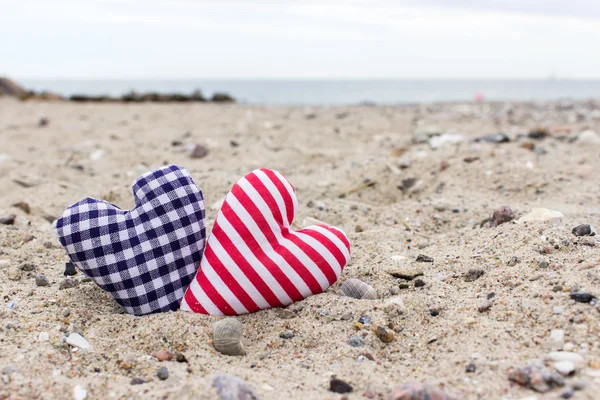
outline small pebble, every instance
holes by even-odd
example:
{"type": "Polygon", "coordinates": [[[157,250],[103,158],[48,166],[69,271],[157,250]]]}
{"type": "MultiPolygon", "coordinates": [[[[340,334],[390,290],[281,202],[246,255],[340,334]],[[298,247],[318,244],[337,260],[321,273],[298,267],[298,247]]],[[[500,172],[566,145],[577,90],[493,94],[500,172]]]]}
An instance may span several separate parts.
{"type": "Polygon", "coordinates": [[[36,274],[35,280],[36,286],[41,287],[46,287],[50,286],[50,283],[47,278],[44,274],[38,274],[37,276],[36,274]]]}
{"type": "Polygon", "coordinates": [[[515,216],[512,210],[509,206],[503,206],[494,210],[492,218],[489,227],[496,227],[504,223],[514,220],[515,216]]]}
{"type": "Polygon", "coordinates": [[[190,158],[199,159],[197,158],[202,158],[208,155],[208,150],[205,146],[198,144],[194,147],[194,148],[190,154],[190,158]]]}
{"type": "Polygon", "coordinates": [[[595,236],[596,232],[592,226],[588,224],[582,224],[577,226],[572,229],[572,233],[576,236],[580,237],[583,236],[595,236]]]}
{"type": "Polygon", "coordinates": [[[363,338],[357,335],[352,335],[347,343],[353,347],[360,347],[364,346],[365,343],[363,338]]]}
{"type": "Polygon", "coordinates": [[[188,361],[184,354],[180,353],[176,353],[175,356],[175,360],[180,363],[187,363],[188,361]]]}
{"type": "Polygon", "coordinates": [[[562,375],[565,376],[569,376],[575,373],[576,368],[575,364],[569,361],[558,361],[553,364],[554,369],[562,375]]]}
{"type": "Polygon", "coordinates": [[[63,280],[62,280],[59,285],[59,289],[62,290],[76,287],[79,283],[77,279],[73,279],[67,278],[63,280]]]}
{"type": "Polygon", "coordinates": [[[555,315],[561,314],[565,312],[565,308],[560,306],[553,306],[552,311],[555,315]]]}
{"type": "Polygon", "coordinates": [[[489,300],[487,300],[480,302],[478,305],[478,312],[482,313],[490,310],[493,304],[493,302],[489,300]]]}
{"type": "Polygon", "coordinates": [[[13,225],[15,221],[16,216],[14,214],[12,215],[0,217],[0,224],[5,225],[13,225]]]}
{"type": "Polygon", "coordinates": [[[431,257],[421,254],[419,254],[416,259],[417,262],[421,262],[432,263],[434,262],[434,259],[431,257]]]}
{"type": "Polygon", "coordinates": [[[70,262],[65,263],[65,267],[64,276],[72,276],[77,274],[77,272],[74,263],[69,261],[70,262]]]}
{"type": "Polygon", "coordinates": [[[163,366],[164,367],[160,367],[157,371],[157,377],[161,380],[165,380],[169,377],[169,373],[168,368],[163,366]]]}
{"type": "Polygon", "coordinates": [[[474,373],[476,371],[476,367],[475,363],[471,362],[467,365],[467,366],[465,370],[466,373],[474,373]]]}
{"type": "Polygon", "coordinates": [[[36,265],[32,263],[25,263],[21,265],[19,267],[20,271],[31,272],[36,270],[36,265]]]}
{"type": "Polygon", "coordinates": [[[484,275],[484,271],[480,269],[471,269],[466,273],[465,278],[465,282],[472,282],[480,278],[480,277],[484,275]]]}
{"type": "Polygon", "coordinates": [[[548,268],[548,263],[542,256],[538,261],[538,266],[541,268],[548,268]]]}
{"type": "Polygon", "coordinates": [[[145,380],[139,377],[135,377],[131,379],[130,384],[133,385],[140,385],[146,383],[145,380]]]}
{"type": "Polygon", "coordinates": [[[508,266],[515,266],[520,262],[520,258],[516,256],[512,256],[508,263],[508,266]]]}
{"type": "Polygon", "coordinates": [[[369,316],[361,316],[358,321],[360,323],[364,325],[370,325],[371,323],[371,317],[369,316]]]}
{"type": "Polygon", "coordinates": [[[377,337],[383,342],[385,343],[389,343],[393,341],[394,337],[394,335],[392,331],[391,330],[389,331],[384,328],[380,326],[379,326],[375,328],[374,327],[374,332],[377,337]]]}
{"type": "Polygon", "coordinates": [[[48,332],[40,332],[39,336],[38,337],[38,341],[43,342],[45,342],[49,340],[49,336],[48,332]]]}
{"type": "Polygon", "coordinates": [[[291,339],[295,336],[294,335],[293,331],[289,330],[280,334],[280,338],[285,339],[291,339]]]}
{"type": "Polygon", "coordinates": [[[66,308],[67,309],[64,309],[62,314],[65,318],[69,317],[71,313],[70,309],[66,308]]]}
{"type": "Polygon", "coordinates": [[[426,285],[426,283],[421,279],[416,279],[414,282],[414,286],[417,287],[422,287],[426,285]]]}
{"type": "Polygon", "coordinates": [[[173,357],[173,354],[167,350],[163,350],[165,349],[152,353],[152,356],[159,360],[160,362],[165,361],[171,361],[173,357]]]}
{"type": "Polygon", "coordinates": [[[423,271],[419,269],[412,269],[397,267],[399,268],[394,268],[387,271],[386,272],[393,276],[393,277],[408,280],[412,280],[417,277],[420,276],[424,275],[423,271]]]}
{"type": "Polygon", "coordinates": [[[339,393],[342,394],[346,393],[350,393],[354,390],[353,389],[351,385],[339,379],[333,378],[330,382],[330,386],[329,390],[335,393],[339,393]]]}
{"type": "Polygon", "coordinates": [[[576,302],[585,303],[590,303],[594,298],[594,296],[588,293],[582,292],[576,292],[570,294],[570,298],[576,301],[576,302]]]}
{"type": "Polygon", "coordinates": [[[561,391],[560,396],[565,399],[569,399],[573,396],[575,391],[574,390],[572,387],[567,387],[567,388],[561,391]]]}
{"type": "Polygon", "coordinates": [[[281,319],[291,319],[296,317],[296,314],[292,311],[288,309],[281,308],[277,308],[275,311],[276,316],[281,319]]]}
{"type": "Polygon", "coordinates": [[[216,390],[220,400],[259,400],[258,396],[250,386],[243,380],[235,376],[226,374],[221,374],[214,377],[213,386],[216,390]]]}
{"type": "Polygon", "coordinates": [[[430,315],[434,317],[439,315],[440,314],[440,310],[437,308],[430,308],[429,311],[430,315]]]}
{"type": "Polygon", "coordinates": [[[22,277],[22,271],[17,268],[13,267],[10,267],[7,274],[8,279],[12,281],[19,281],[22,277]]]}

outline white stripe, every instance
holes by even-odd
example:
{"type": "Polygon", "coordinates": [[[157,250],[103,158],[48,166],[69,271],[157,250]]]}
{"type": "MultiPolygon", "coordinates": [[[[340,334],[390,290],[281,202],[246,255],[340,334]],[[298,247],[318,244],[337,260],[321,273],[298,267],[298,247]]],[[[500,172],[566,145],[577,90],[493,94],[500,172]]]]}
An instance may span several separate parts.
{"type": "Polygon", "coordinates": [[[211,283],[215,289],[217,293],[223,297],[228,304],[235,310],[236,314],[243,314],[248,313],[248,311],[227,285],[223,281],[220,276],[216,273],[206,257],[205,257],[201,263],[201,267],[206,277],[211,283]]]}
{"type": "MultiPolygon", "coordinates": [[[[192,292],[193,296],[209,315],[216,316],[222,316],[224,315],[216,306],[210,299],[202,289],[199,284],[196,277],[192,281],[188,289],[192,292]]],[[[185,310],[192,311],[192,310],[185,300],[184,296],[184,300],[181,305],[181,309],[185,310]]]]}
{"type": "MultiPolygon", "coordinates": [[[[344,256],[347,263],[350,258],[350,254],[348,249],[344,243],[333,233],[329,230],[321,226],[313,226],[310,228],[324,235],[328,238],[337,246],[344,256]]],[[[332,227],[332,228],[337,230],[346,236],[342,231],[336,228],[332,227]]]]}
{"type": "MultiPolygon", "coordinates": [[[[257,224],[251,216],[239,202],[235,196],[231,196],[228,202],[231,208],[237,215],[239,217],[255,239],[263,251],[271,261],[275,263],[289,279],[299,292],[305,297],[312,295],[312,292],[297,272],[289,265],[285,259],[275,252],[273,248],[257,224]]],[[[245,179],[242,179],[238,184],[244,183],[245,179]]]]}
{"type": "Polygon", "coordinates": [[[283,224],[286,228],[290,227],[287,216],[287,210],[285,206],[284,200],[282,196],[277,188],[270,178],[261,170],[254,171],[254,173],[258,179],[262,182],[272,195],[276,202],[281,214],[283,220],[283,224]]]}
{"type": "Polygon", "coordinates": [[[279,172],[272,170],[272,171],[277,177],[285,187],[291,197],[293,203],[292,218],[292,222],[298,208],[298,201],[296,196],[295,191],[291,185],[287,180],[286,178],[282,176],[279,172]]]}
{"type": "MultiPolygon", "coordinates": [[[[322,243],[310,236],[301,231],[291,232],[290,233],[295,235],[301,240],[305,242],[319,252],[323,258],[327,261],[334,271],[336,277],[339,277],[341,273],[341,269],[339,263],[335,257],[331,253],[322,243]]],[[[303,231],[313,228],[311,227],[307,228],[304,228],[303,231]]]]}
{"type": "MultiPolygon", "coordinates": [[[[323,272],[310,258],[307,254],[294,243],[282,235],[281,228],[270,215],[272,215],[271,211],[267,204],[257,191],[247,180],[243,179],[238,183],[244,190],[265,218],[277,240],[278,244],[284,247],[292,253],[308,270],[317,281],[324,292],[330,285],[328,280],[323,272]]],[[[273,184],[272,188],[267,188],[275,198],[281,198],[277,189],[273,184]]]]}
{"type": "MultiPolygon", "coordinates": [[[[266,267],[256,258],[245,242],[225,217],[223,213],[217,218],[216,224],[220,226],[224,234],[226,234],[232,242],[235,247],[248,262],[271,290],[282,304],[290,304],[292,300],[266,267]]],[[[228,196],[227,203],[230,204],[230,200],[234,196],[228,196]]],[[[211,239],[209,239],[209,245],[211,245],[211,239]]]]}
{"type": "Polygon", "coordinates": [[[210,241],[211,248],[215,254],[216,257],[220,260],[223,265],[236,281],[249,296],[261,309],[270,308],[269,304],[240,268],[224,249],[217,237],[213,235],[210,241]]]}

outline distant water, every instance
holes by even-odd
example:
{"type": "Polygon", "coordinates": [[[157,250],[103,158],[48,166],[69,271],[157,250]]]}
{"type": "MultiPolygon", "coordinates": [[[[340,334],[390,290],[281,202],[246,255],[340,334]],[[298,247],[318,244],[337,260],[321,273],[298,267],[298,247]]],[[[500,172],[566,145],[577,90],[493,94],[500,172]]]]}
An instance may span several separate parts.
{"type": "Polygon", "coordinates": [[[242,102],[256,104],[355,104],[363,102],[371,102],[381,104],[469,101],[473,100],[476,93],[481,93],[488,100],[515,100],[515,101],[600,98],[600,81],[545,80],[529,81],[496,81],[492,80],[478,81],[462,81],[430,80],[425,81],[379,80],[338,81],[330,80],[152,80],[147,81],[103,80],[27,80],[19,82],[29,89],[48,90],[64,95],[81,94],[118,96],[132,90],[139,92],[190,93],[196,89],[200,89],[207,95],[217,92],[228,92],[242,102]]]}

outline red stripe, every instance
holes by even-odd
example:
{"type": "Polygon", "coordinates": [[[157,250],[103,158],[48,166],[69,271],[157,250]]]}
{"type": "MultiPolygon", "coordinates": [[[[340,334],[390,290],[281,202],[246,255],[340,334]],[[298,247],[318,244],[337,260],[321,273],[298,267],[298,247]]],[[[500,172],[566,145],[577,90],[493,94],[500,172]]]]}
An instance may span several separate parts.
{"type": "Polygon", "coordinates": [[[288,224],[291,225],[293,221],[295,214],[294,206],[294,202],[290,194],[285,186],[273,171],[265,169],[262,170],[273,183],[276,187],[280,193],[283,198],[286,209],[288,224]]]}
{"type": "Polygon", "coordinates": [[[185,293],[184,297],[187,304],[192,311],[196,313],[205,314],[209,314],[201,305],[196,298],[190,288],[188,288],[185,293]]]}
{"type": "Polygon", "coordinates": [[[349,253],[350,251],[350,243],[346,235],[339,230],[338,229],[334,229],[325,225],[317,225],[331,232],[340,239],[345,246],[348,250],[349,253]]]}
{"type": "MultiPolygon", "coordinates": [[[[272,260],[264,253],[259,244],[242,221],[226,201],[221,208],[221,212],[226,216],[228,220],[255,256],[273,276],[292,300],[296,301],[304,298],[301,294],[290,280],[272,260]]],[[[236,184],[230,193],[238,198],[237,194],[244,191],[236,184]]]]}
{"type": "MultiPolygon", "coordinates": [[[[322,288],[310,271],[295,255],[286,248],[278,243],[278,239],[272,231],[265,217],[246,192],[240,191],[238,196],[236,196],[250,215],[259,226],[266,226],[262,231],[266,238],[272,246],[275,252],[285,259],[290,266],[294,269],[310,289],[313,294],[322,292],[322,288]]],[[[257,176],[253,174],[246,175],[247,181],[254,187],[264,201],[268,204],[266,199],[268,191],[257,176]]]]}
{"type": "MultiPolygon", "coordinates": [[[[324,274],[331,285],[338,279],[335,272],[329,264],[317,250],[308,245],[299,238],[288,231],[290,230],[279,225],[283,237],[294,244],[311,259],[324,274]]],[[[249,174],[246,178],[262,197],[274,216],[279,215],[281,220],[281,213],[278,205],[272,194],[260,179],[255,174],[249,174]]],[[[315,286],[308,285],[313,293],[321,293],[323,290],[315,277],[315,286]]],[[[271,243],[277,243],[276,239],[272,239],[271,243]]],[[[313,276],[311,272],[307,269],[308,273],[313,276]]],[[[302,263],[298,260],[300,264],[302,263]]]]}
{"type": "MultiPolygon", "coordinates": [[[[248,294],[222,263],[211,247],[207,246],[204,253],[204,256],[215,272],[221,279],[224,283],[249,312],[253,312],[259,310],[260,308],[252,299],[248,294]]],[[[217,240],[218,236],[213,236],[213,240],[217,240]]]]}
{"type": "Polygon", "coordinates": [[[346,258],[343,254],[339,249],[331,240],[321,233],[310,229],[304,229],[297,232],[303,233],[314,238],[329,250],[329,251],[336,259],[341,267],[345,266],[346,262],[346,258]]]}
{"type": "Polygon", "coordinates": [[[218,292],[214,287],[210,281],[206,276],[202,270],[202,264],[198,272],[197,279],[199,284],[206,295],[224,315],[237,315],[236,311],[231,307],[228,303],[218,292]]]}
{"type": "MultiPolygon", "coordinates": [[[[239,251],[229,237],[218,224],[218,219],[211,233],[220,243],[227,253],[257,290],[272,307],[279,307],[284,306],[274,293],[259,275],[254,268],[239,251]]],[[[231,224],[231,220],[224,215],[220,216],[227,219],[231,224]]],[[[205,248],[210,248],[210,245],[205,248]]]]}

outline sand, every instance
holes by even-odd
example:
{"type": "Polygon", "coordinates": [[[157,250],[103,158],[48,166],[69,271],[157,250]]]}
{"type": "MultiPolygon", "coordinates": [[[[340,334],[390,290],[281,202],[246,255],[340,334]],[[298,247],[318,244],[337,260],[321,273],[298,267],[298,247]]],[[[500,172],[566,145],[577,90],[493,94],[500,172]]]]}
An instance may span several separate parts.
{"type": "Polygon", "coordinates": [[[566,388],[577,382],[586,387],[573,398],[594,399],[600,388],[600,312],[591,304],[574,302],[568,295],[578,289],[600,297],[600,246],[594,237],[575,237],[570,230],[580,223],[598,224],[600,214],[598,178],[600,146],[573,141],[583,129],[600,130],[599,103],[495,104],[455,104],[420,106],[281,107],[201,104],[147,105],[40,103],[0,99],[0,217],[16,213],[15,225],[0,225],[0,283],[2,331],[0,335],[0,399],[69,399],[86,394],[88,399],[214,399],[213,376],[223,372],[244,378],[262,399],[338,399],[344,396],[328,390],[333,375],[354,387],[348,399],[385,398],[395,385],[416,381],[434,384],[463,399],[559,398],[560,388],[543,395],[508,381],[508,370],[542,360],[549,351],[564,348],[549,338],[552,329],[564,330],[564,347],[583,356],[584,362],[566,382],[566,388]],[[283,320],[274,309],[242,316],[246,357],[224,356],[211,346],[213,318],[180,311],[141,317],[127,316],[113,300],[92,282],[83,282],[74,288],[59,290],[67,257],[53,232],[52,222],[69,205],[87,196],[106,199],[128,209],[133,203],[130,186],[137,175],[170,162],[187,168],[206,196],[208,228],[214,223],[220,201],[240,177],[258,167],[280,170],[295,186],[300,205],[294,226],[300,228],[307,216],[344,228],[352,242],[352,262],[330,290],[289,306],[297,317],[283,320]],[[519,219],[538,206],[562,212],[565,217],[549,222],[506,223],[494,228],[479,224],[502,205],[509,205],[519,219]],[[551,127],[552,137],[540,140],[522,139],[503,144],[473,143],[472,138],[503,131],[513,138],[539,125],[551,127]],[[356,300],[339,295],[340,282],[356,277],[375,287],[379,300],[356,300]],[[464,142],[433,149],[426,143],[413,143],[418,136],[436,131],[462,133],[464,142]],[[370,315],[373,325],[395,328],[394,341],[385,344],[367,327],[359,331],[355,324],[360,316],[370,315]],[[424,286],[390,276],[389,269],[419,268],[424,286]],[[64,336],[77,331],[91,343],[91,350],[81,350],[64,343],[64,336]],[[156,360],[150,354],[162,349],[183,353],[189,363],[156,360]],[[391,290],[404,301],[403,313],[384,307],[391,290]],[[198,143],[207,146],[210,154],[200,159],[189,159],[190,148],[198,143]],[[347,343],[352,334],[363,336],[365,345],[356,349],[347,343]],[[464,278],[471,269],[481,269],[485,274],[470,283],[464,278]],[[37,288],[34,275],[44,273],[52,285],[37,288]],[[376,183],[339,198],[368,178],[376,183]],[[169,378],[161,382],[155,374],[162,365],[169,369],[169,378]],[[21,201],[29,203],[30,215],[11,205],[21,201]],[[419,253],[435,258],[433,263],[416,263],[419,253]],[[19,265],[34,263],[35,271],[19,271],[19,265]],[[130,385],[135,376],[146,380],[146,384],[130,385]],[[292,339],[279,338],[288,329],[295,333],[292,339]],[[48,126],[37,126],[41,116],[48,118],[48,126]],[[525,143],[534,143],[536,151],[520,147],[525,143]],[[565,308],[563,313],[552,314],[556,306],[565,308]],[[514,255],[521,260],[515,265],[509,262],[514,255]],[[476,371],[465,372],[470,362],[476,371]]]}

